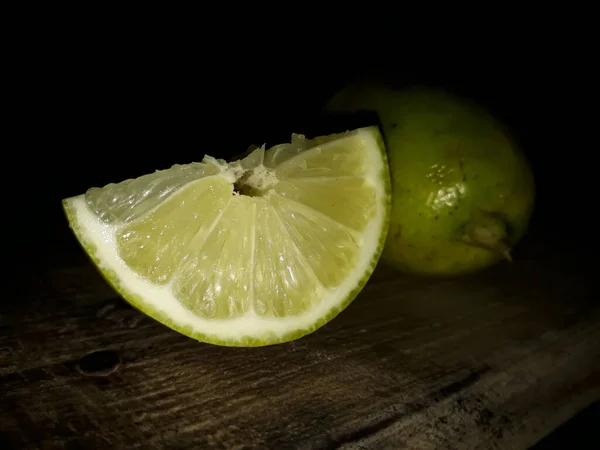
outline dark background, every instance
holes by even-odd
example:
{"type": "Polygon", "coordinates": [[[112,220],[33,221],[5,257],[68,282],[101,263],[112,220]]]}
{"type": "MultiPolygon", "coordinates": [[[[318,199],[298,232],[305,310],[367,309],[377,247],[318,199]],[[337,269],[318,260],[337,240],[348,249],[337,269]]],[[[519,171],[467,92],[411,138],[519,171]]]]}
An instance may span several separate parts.
{"type": "MultiPolygon", "coordinates": [[[[530,158],[539,188],[535,224],[560,231],[561,238],[577,239],[589,236],[595,226],[590,214],[595,209],[596,143],[593,138],[595,84],[588,38],[557,30],[525,29],[520,33],[508,28],[502,33],[465,32],[461,40],[435,28],[416,37],[392,29],[369,32],[346,24],[338,32],[318,33],[319,26],[264,30],[258,39],[250,26],[228,44],[220,36],[209,34],[190,42],[175,38],[165,41],[152,34],[134,34],[118,40],[109,29],[83,35],[74,32],[59,39],[39,39],[22,67],[17,67],[19,108],[26,124],[11,152],[16,164],[27,169],[23,173],[32,202],[13,199],[23,218],[31,216],[63,226],[60,199],[85,192],[87,188],[121,180],[180,163],[202,160],[205,153],[224,158],[243,152],[251,144],[274,144],[287,140],[292,132],[311,134],[317,113],[331,94],[356,74],[374,69],[386,71],[401,84],[433,85],[476,100],[504,122],[530,158]],[[297,36],[302,32],[309,37],[288,42],[280,36],[297,36]]],[[[19,229],[40,223],[20,220],[19,229]]],[[[42,238],[34,243],[36,254],[44,243],[42,238]]]]}
{"type": "MultiPolygon", "coordinates": [[[[319,111],[328,97],[348,80],[364,71],[383,70],[403,84],[433,85],[475,100],[505,122],[527,154],[536,175],[538,199],[529,237],[543,234],[549,245],[572,249],[568,257],[580,259],[582,271],[593,266],[592,247],[597,244],[597,163],[592,162],[599,146],[594,134],[598,115],[591,43],[583,26],[538,28],[530,22],[518,32],[510,23],[488,32],[466,30],[460,40],[453,31],[425,28],[416,33],[398,31],[399,27],[382,26],[368,30],[342,21],[331,33],[318,32],[322,24],[313,21],[299,25],[284,23],[266,28],[250,23],[232,38],[229,30],[212,31],[200,36],[170,36],[156,23],[152,31],[115,36],[112,28],[99,26],[87,34],[85,22],[76,31],[52,30],[36,35],[14,68],[17,104],[12,115],[18,137],[5,151],[9,159],[5,171],[8,182],[11,233],[8,244],[19,286],[31,273],[75,247],[62,214],[61,199],[83,193],[87,188],[120,181],[175,164],[201,160],[204,154],[226,158],[242,152],[251,144],[274,144],[287,140],[292,132],[311,134],[319,111]]],[[[9,294],[4,301],[15,301],[9,294]]]]}

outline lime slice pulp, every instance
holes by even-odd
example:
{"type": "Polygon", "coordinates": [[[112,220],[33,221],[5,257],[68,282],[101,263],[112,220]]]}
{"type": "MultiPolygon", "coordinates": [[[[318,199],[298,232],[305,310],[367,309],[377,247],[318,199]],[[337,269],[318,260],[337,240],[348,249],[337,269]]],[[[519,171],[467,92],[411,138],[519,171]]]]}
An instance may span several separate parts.
{"type": "Polygon", "coordinates": [[[347,306],[363,287],[377,263],[386,237],[390,205],[389,173],[381,136],[376,126],[310,139],[293,134],[291,142],[267,149],[259,148],[243,159],[229,163],[207,156],[202,162],[176,166],[135,179],[88,190],[85,194],[65,199],[63,205],[72,230],[83,247],[106,279],[123,298],[145,313],[182,334],[212,344],[232,346],[260,346],[290,341],[312,332],[328,322],[347,306]]]}

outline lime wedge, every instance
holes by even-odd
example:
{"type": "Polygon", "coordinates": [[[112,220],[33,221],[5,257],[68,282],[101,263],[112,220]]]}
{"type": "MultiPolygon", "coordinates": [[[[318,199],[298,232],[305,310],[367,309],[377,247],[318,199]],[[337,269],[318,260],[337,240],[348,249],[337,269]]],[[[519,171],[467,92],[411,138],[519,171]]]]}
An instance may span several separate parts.
{"type": "Polygon", "coordinates": [[[201,341],[225,346],[263,346],[289,341],[315,331],[342,311],[365,285],[378,260],[386,237],[390,205],[389,172],[381,137],[376,126],[333,135],[311,139],[294,134],[290,143],[278,145],[267,150],[259,147],[243,159],[229,163],[207,156],[199,163],[179,165],[134,179],[89,190],[84,194],[63,200],[63,206],[74,234],[105,278],[124,299],[148,315],[180,333],[201,341]]]}

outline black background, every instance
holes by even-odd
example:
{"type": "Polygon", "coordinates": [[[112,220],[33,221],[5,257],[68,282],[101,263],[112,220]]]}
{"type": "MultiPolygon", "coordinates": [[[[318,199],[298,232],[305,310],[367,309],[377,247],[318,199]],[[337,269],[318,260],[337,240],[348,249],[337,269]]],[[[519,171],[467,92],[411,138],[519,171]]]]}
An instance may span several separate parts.
{"type": "MultiPolygon", "coordinates": [[[[547,29],[506,27],[491,32],[462,30],[460,35],[432,27],[416,33],[389,27],[359,28],[358,22],[340,23],[338,28],[321,31],[327,21],[306,25],[284,24],[270,28],[258,25],[217,32],[209,30],[198,36],[159,29],[117,34],[111,27],[96,26],[87,31],[85,22],[73,30],[38,35],[15,69],[17,106],[11,118],[17,122],[18,138],[8,149],[10,173],[16,169],[23,192],[10,199],[19,213],[18,232],[35,233],[34,256],[44,244],[38,220],[64,228],[60,199],[85,192],[87,188],[134,177],[175,164],[201,160],[205,153],[224,158],[243,152],[250,144],[274,144],[287,140],[292,132],[311,134],[316,116],[328,97],[351,78],[365,71],[384,70],[402,84],[434,85],[476,100],[500,118],[512,131],[532,162],[538,187],[535,223],[561,231],[563,238],[578,239],[594,229],[596,163],[592,159],[598,147],[593,135],[597,113],[591,44],[587,36],[551,27],[547,29]]],[[[31,248],[31,242],[20,241],[21,253],[31,248]]]]}

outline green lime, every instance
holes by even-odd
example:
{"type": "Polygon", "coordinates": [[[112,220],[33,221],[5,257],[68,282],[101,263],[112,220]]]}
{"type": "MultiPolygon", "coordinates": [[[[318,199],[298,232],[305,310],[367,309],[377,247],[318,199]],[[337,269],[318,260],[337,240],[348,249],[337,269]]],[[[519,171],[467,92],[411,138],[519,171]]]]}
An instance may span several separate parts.
{"type": "Polygon", "coordinates": [[[401,270],[410,273],[437,275],[451,275],[475,271],[490,266],[503,258],[510,259],[510,251],[526,231],[533,208],[535,193],[533,176],[526,158],[501,124],[480,106],[440,90],[426,88],[392,89],[382,84],[357,82],[341,90],[327,105],[327,110],[342,112],[375,111],[379,116],[387,149],[392,181],[392,208],[390,228],[383,255],[387,262],[401,270]]]}

